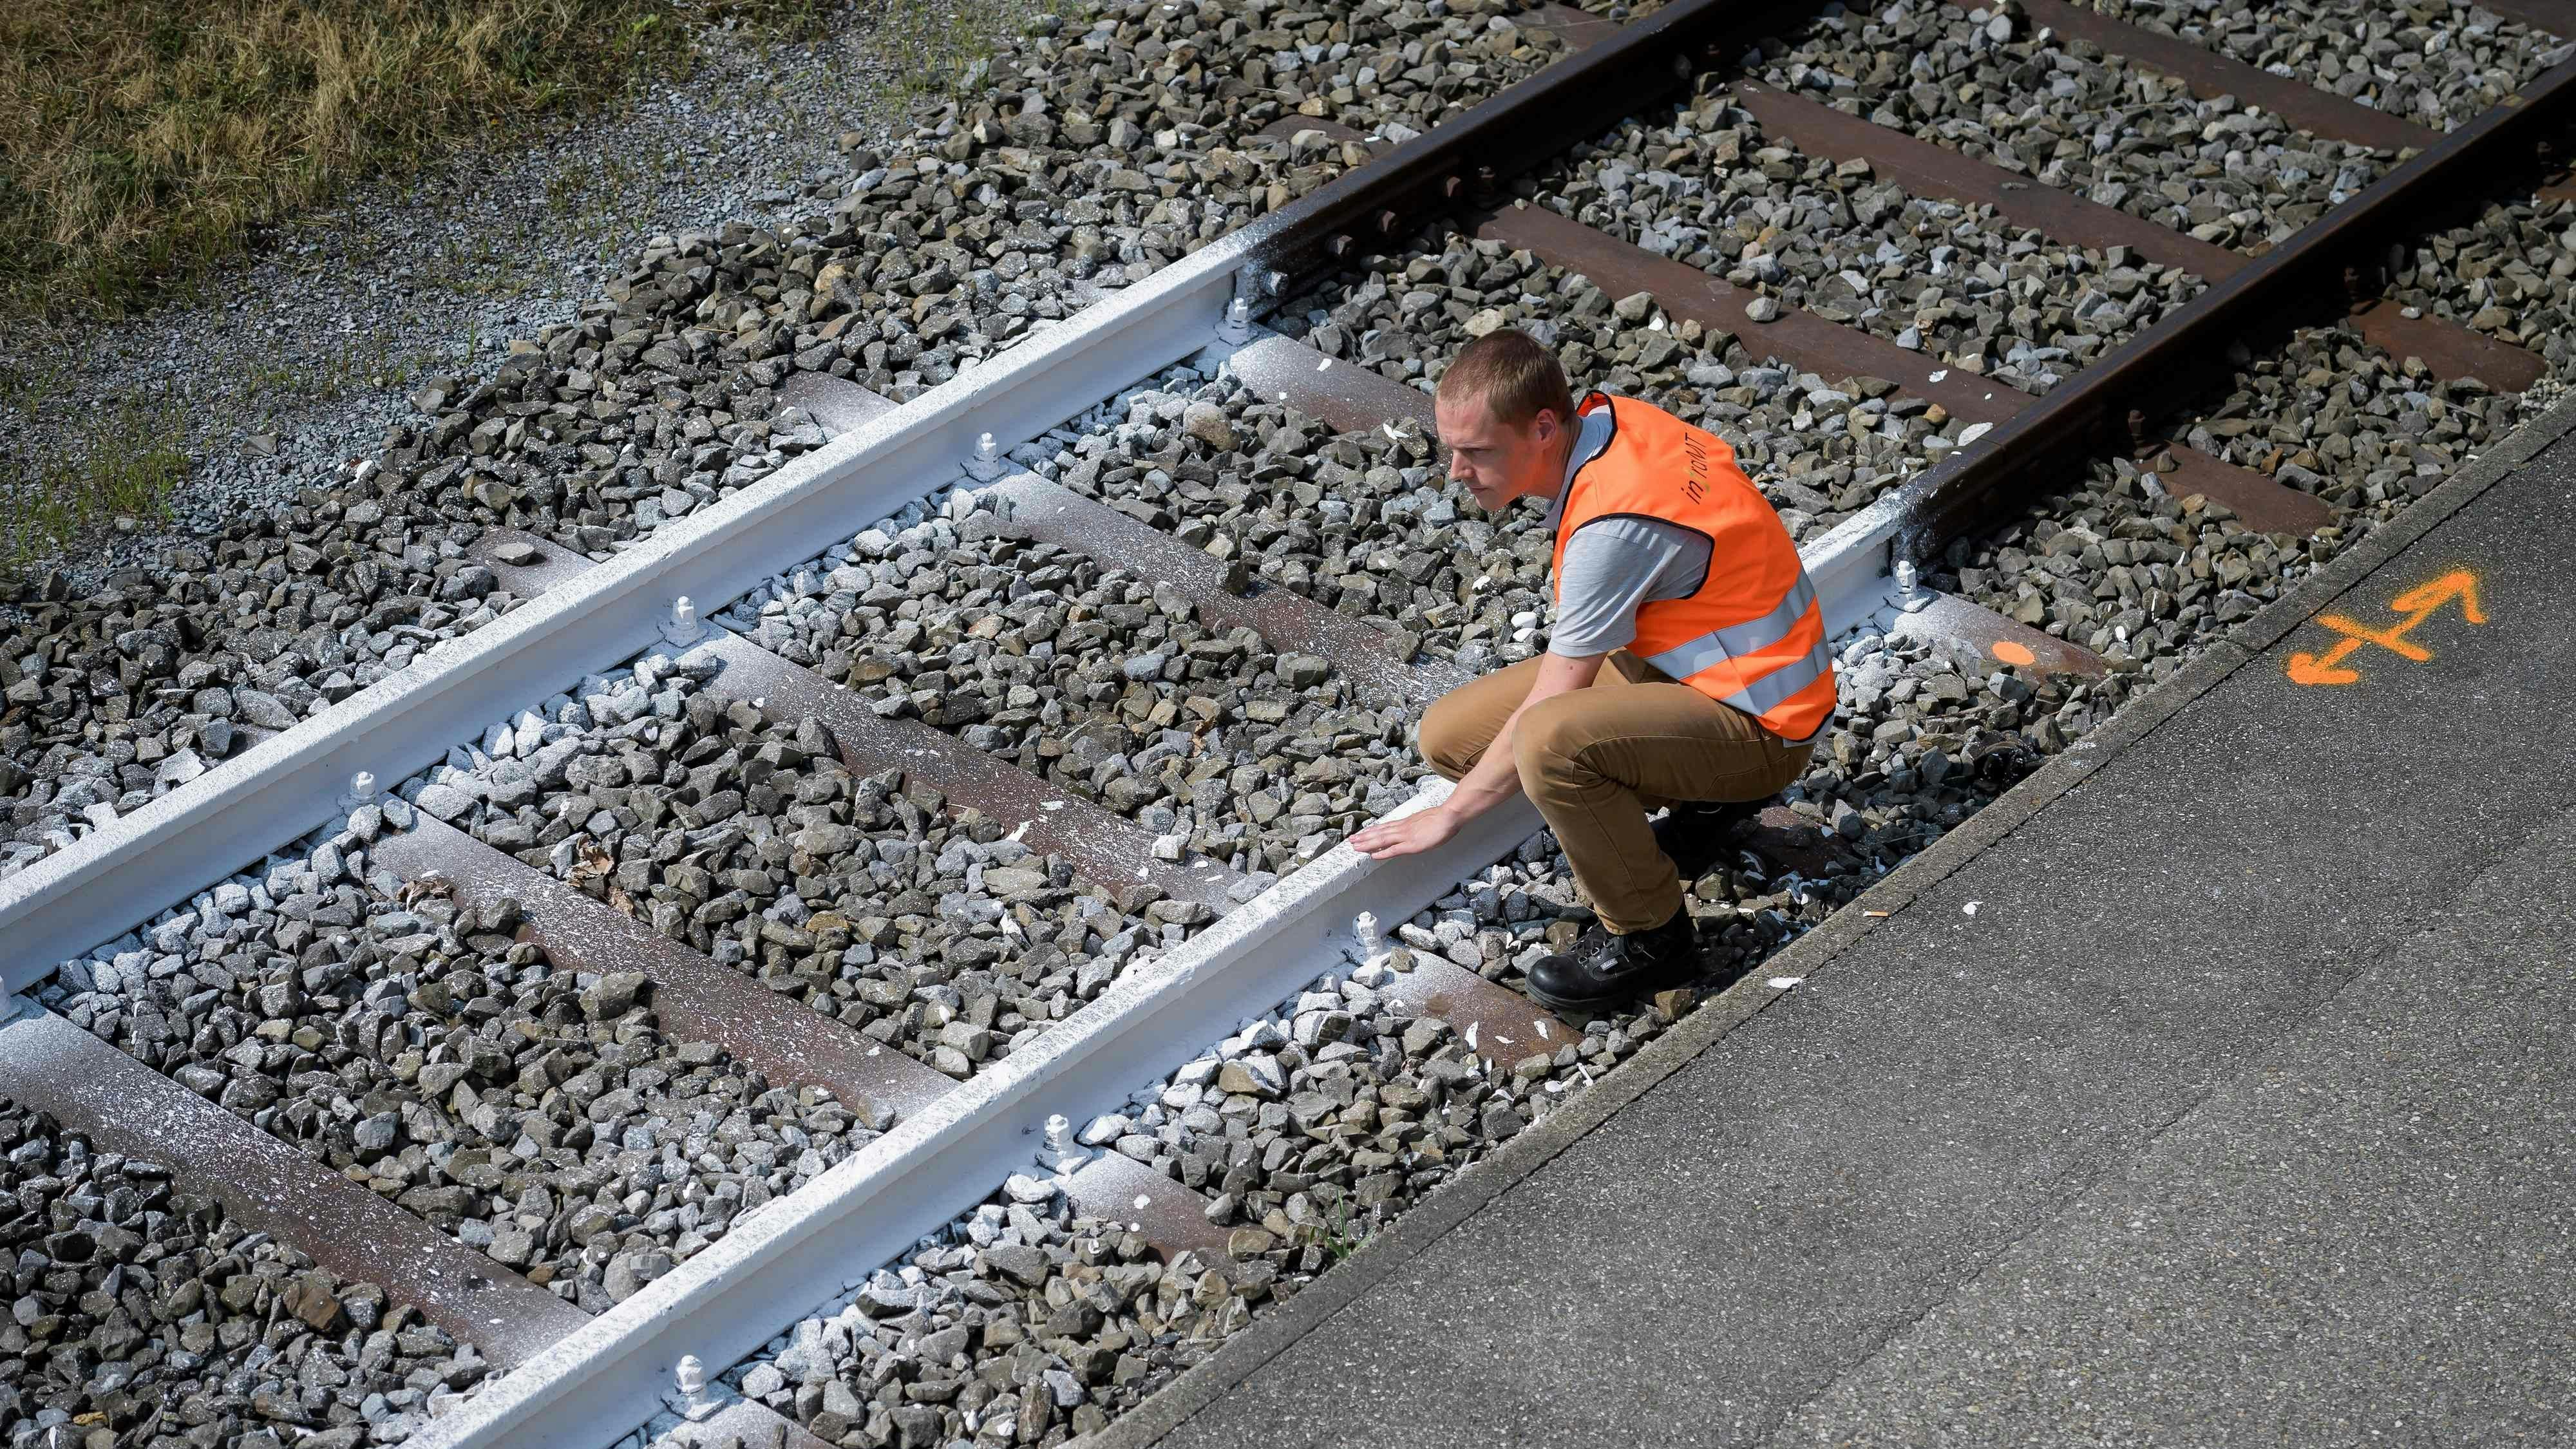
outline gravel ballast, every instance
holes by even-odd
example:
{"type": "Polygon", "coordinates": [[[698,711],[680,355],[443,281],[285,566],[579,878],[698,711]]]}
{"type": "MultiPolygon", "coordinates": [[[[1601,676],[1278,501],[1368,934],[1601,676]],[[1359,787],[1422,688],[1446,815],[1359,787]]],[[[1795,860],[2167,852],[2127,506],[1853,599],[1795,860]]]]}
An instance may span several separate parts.
{"type": "Polygon", "coordinates": [[[2257,534],[2222,506],[2166,493],[2153,472],[2124,459],[2092,464],[2081,487],[2032,502],[2021,519],[1975,540],[1955,541],[1926,578],[2005,615],[2092,649],[2113,661],[2117,671],[2038,725],[2032,743],[2052,752],[2091,728],[2146,682],[2165,678],[2217,637],[2431,490],[2457,467],[2565,394],[2564,368],[2523,395],[2495,395],[2471,379],[2445,383],[2373,349],[2348,327],[2307,328],[2259,355],[2248,353],[2209,404],[2169,426],[2171,438],[2321,498],[2335,510],[2332,521],[2309,538],[2257,534]]]}
{"type": "Polygon", "coordinates": [[[2401,249],[2389,274],[2388,299],[2533,350],[2549,360],[2554,374],[2565,380],[2576,353],[2576,211],[2576,203],[2525,196],[2505,198],[2483,209],[2476,218],[2401,249]]]}
{"type": "Polygon", "coordinates": [[[1031,1041],[1106,986],[1142,945],[1176,943],[1213,914],[1197,902],[1151,899],[1130,916],[1059,858],[1036,854],[980,812],[949,812],[935,788],[891,770],[853,776],[816,719],[768,722],[747,702],[727,702],[684,673],[662,674],[655,656],[626,671],[516,721],[497,722],[485,748],[460,749],[417,790],[418,806],[691,947],[957,1079],[1031,1041]]]}
{"type": "MultiPolygon", "coordinates": [[[[28,416],[0,442],[0,459],[78,451],[87,410],[138,394],[183,405],[185,449],[199,465],[175,504],[180,531],[206,530],[318,482],[414,412],[404,394],[454,365],[478,381],[533,329],[577,312],[661,233],[712,232],[731,222],[774,228],[828,207],[889,155],[942,167],[1011,143],[1070,165],[1113,143],[1131,167],[1244,146],[1254,130],[1302,107],[1366,130],[1425,130],[1559,53],[1549,36],[1512,27],[1500,0],[1470,0],[1435,13],[1421,1],[1359,4],[1334,15],[1271,4],[1225,12],[1147,2],[1045,10],[1007,1],[948,7],[927,25],[833,22],[815,37],[781,43],[752,29],[701,33],[687,78],[653,83],[600,115],[538,128],[499,151],[468,151],[405,185],[364,188],[345,205],[280,231],[239,273],[137,320],[39,328],[29,354],[77,361],[33,373],[28,416]],[[982,39],[995,51],[959,72],[941,52],[982,39]],[[907,85],[927,77],[935,88],[906,102],[907,85]]],[[[152,557],[147,537],[114,535],[70,561],[79,580],[152,557]]],[[[1227,207],[1263,206],[1272,178],[1242,174],[1227,207]]],[[[1348,164],[1337,155],[1310,174],[1280,174],[1293,193],[1348,164]]],[[[960,168],[956,201],[995,179],[960,168]]]]}
{"type": "Polygon", "coordinates": [[[2076,0],[2088,8],[2141,28],[2175,36],[2277,75],[2292,76],[2377,110],[2441,130],[2458,126],[2493,106],[2569,54],[2563,39],[2478,7],[2435,0],[2361,7],[2296,0],[2285,3],[2178,3],[2174,0],[2076,0]]]}
{"type": "MultiPolygon", "coordinates": [[[[1917,197],[1871,178],[1867,165],[1810,156],[1766,137],[1751,116],[1717,93],[1648,124],[1633,120],[1516,189],[1522,197],[1723,280],[2038,395],[2200,292],[2203,283],[2177,269],[2054,242],[2042,232],[2010,226],[1986,206],[1917,197]]],[[[1758,328],[1742,340],[1758,352],[1758,328]]]]}
{"type": "MultiPolygon", "coordinates": [[[[0,727],[0,798],[32,807],[0,855],[0,873],[20,868],[277,728],[400,668],[426,644],[472,631],[512,606],[459,550],[486,527],[529,528],[593,559],[766,475],[822,438],[800,411],[773,407],[774,387],[797,369],[826,370],[904,400],[1363,159],[1253,141],[1254,131],[1301,108],[1392,136],[1423,128],[1546,62],[1557,43],[1509,24],[1496,0],[1431,13],[1422,0],[1401,0],[1336,17],[1280,9],[1268,29],[1159,3],[1107,8],[1077,22],[1047,15],[891,143],[855,145],[836,177],[775,198],[786,214],[654,235],[575,317],[513,314],[506,353],[412,378],[403,405],[383,399],[355,437],[343,430],[189,516],[208,536],[130,549],[78,571],[43,574],[0,617],[0,692],[27,713],[0,727]],[[236,720],[213,708],[244,686],[276,706],[236,720]],[[1267,89],[1231,89],[1210,78],[1238,72],[1273,76],[1267,89]],[[993,83],[1012,70],[1033,85],[1014,96],[993,83]],[[66,807],[55,792],[88,779],[66,807]]],[[[221,374],[196,358],[170,375],[221,374]]]]}
{"type": "Polygon", "coordinates": [[[1748,74],[2011,171],[2216,243],[2252,251],[2279,242],[2377,178],[2399,158],[2348,143],[2313,138],[2229,98],[2197,101],[2179,81],[2074,41],[2042,41],[2026,16],[1983,16],[1939,0],[1896,0],[1867,14],[1825,14],[1786,40],[1766,40],[1743,67],[1748,74]]]}
{"type": "Polygon", "coordinates": [[[1096,801],[1144,826],[1172,859],[1190,850],[1251,874],[1254,888],[1310,860],[1355,828],[1403,801],[1425,770],[1409,749],[1410,708],[1389,691],[1355,691],[1319,656],[1277,653],[1254,631],[1206,629],[1189,600],[1130,571],[1014,534],[1004,514],[977,512],[890,532],[878,528],[751,596],[721,619],[770,649],[846,684],[882,716],[919,718],[1026,769],[1071,796],[1096,801]]]}
{"type": "MultiPolygon", "coordinates": [[[[1225,1251],[1159,1260],[1127,1223],[1077,1216],[1043,1166],[1032,1164],[994,1197],[725,1375],[725,1383],[840,1446],[1052,1445],[1105,1426],[1278,1303],[1288,1300],[1382,1226],[1565,1102],[1879,871],[1868,857],[1907,838],[1843,809],[1829,878],[1812,882],[1751,860],[1710,870],[1689,898],[1715,969],[1702,983],[1523,1042],[1486,1041],[1395,1004],[1400,975],[1436,958],[1511,984],[1536,957],[1570,942],[1590,919],[1547,832],[1400,926],[1388,952],[1355,968],[1346,963],[1169,1076],[1145,1085],[1120,1109],[1076,1126],[1085,1149],[1119,1153],[1206,1197],[1208,1221],[1227,1230],[1225,1251]]],[[[2017,754],[2006,768],[1969,768],[1904,787],[1970,809],[2028,768],[2017,754]]],[[[1898,667],[1896,656],[1871,646],[1869,667],[1898,667]]]]}
{"type": "Polygon", "coordinates": [[[810,1179],[872,1136],[818,1088],[773,1088],[710,1044],[666,1040],[656,1028],[649,983],[634,975],[596,976],[552,969],[534,945],[515,944],[516,904],[462,910],[434,888],[388,895],[360,882],[367,825],[322,841],[305,861],[226,883],[143,933],[63,969],[49,1002],[72,1021],[588,1312],[600,1312],[721,1236],[733,1218],[810,1179]]]}
{"type": "MultiPolygon", "coordinates": [[[[1101,1427],[1246,1325],[1267,1304],[1288,1299],[1395,1213],[1489,1152],[1669,1024],[1669,1013],[1653,1007],[1532,1048],[1519,1064],[1489,1069],[1447,1023],[1390,1008],[1364,980],[1386,981],[1385,969],[1331,975],[1167,1079],[1147,1084],[1123,1110],[1083,1124],[1078,1137],[1094,1150],[1120,1152],[1210,1197],[1209,1219],[1230,1230],[1222,1256],[1187,1252],[1161,1262],[1125,1224],[1078,1217],[1034,1163],[988,1203],[936,1233],[909,1259],[880,1271],[842,1304],[793,1326],[762,1355],[727,1374],[727,1383],[839,1445],[1054,1444],[1101,1427]]],[[[1547,916],[1521,889],[1482,886],[1498,928],[1506,911],[1543,930],[1547,916]]],[[[1474,917],[1464,892],[1423,917],[1419,931],[1474,942],[1449,919],[1474,917]]]]}
{"type": "MultiPolygon", "coordinates": [[[[1768,496],[1797,540],[1811,540],[1984,428],[1952,418],[1936,404],[1899,394],[1885,378],[1828,378],[1781,364],[1767,355],[1758,325],[1739,337],[1667,318],[1648,293],[1614,298],[1587,278],[1494,243],[1443,232],[1436,244],[1404,259],[1377,259],[1332,296],[1332,305],[1291,311],[1278,325],[1329,355],[1350,360],[1428,391],[1469,339],[1503,327],[1519,327],[1555,348],[1577,387],[1642,398],[1726,438],[1745,472],[1768,496]]],[[[1460,490],[1450,504],[1482,519],[1460,490]]],[[[1531,576],[1523,586],[1540,590],[1544,573],[1531,576]]]]}
{"type": "Polygon", "coordinates": [[[290,1443],[329,1449],[396,1443],[488,1372],[482,1359],[372,1284],[341,1280],[290,1246],[230,1224],[222,1205],[175,1182],[160,1164],[93,1150],[87,1139],[24,1105],[0,1098],[0,1244],[8,1255],[8,1313],[0,1316],[0,1446],[215,1444],[270,1449],[290,1443]]]}
{"type": "MultiPolygon", "coordinates": [[[[1429,440],[1408,427],[1342,435],[1231,380],[1181,367],[1014,455],[1040,474],[1174,532],[1221,560],[1242,559],[1257,579],[1390,626],[1399,647],[1481,670],[1532,656],[1541,644],[1549,541],[1531,529],[1486,518],[1441,472],[1429,440]]],[[[1611,299],[1587,282],[1492,244],[1451,237],[1445,250],[1354,275],[1337,306],[1295,304],[1274,322],[1322,351],[1427,389],[1467,337],[1518,324],[1553,342],[1583,383],[1646,398],[1721,432],[1801,540],[1816,536],[1976,432],[1880,380],[1825,379],[1761,360],[1758,339],[1705,339],[1694,322],[1670,327],[1648,297],[1611,299]]]]}

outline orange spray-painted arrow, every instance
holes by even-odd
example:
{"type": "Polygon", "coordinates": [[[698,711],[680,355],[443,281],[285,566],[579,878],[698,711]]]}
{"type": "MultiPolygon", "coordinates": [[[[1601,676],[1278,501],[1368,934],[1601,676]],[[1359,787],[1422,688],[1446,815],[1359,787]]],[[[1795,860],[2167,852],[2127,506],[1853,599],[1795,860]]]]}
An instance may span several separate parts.
{"type": "Polygon", "coordinates": [[[2433,653],[2405,636],[2452,599],[2458,599],[2467,622],[2481,625],[2488,621],[2476,593],[2477,577],[2467,570],[2456,570],[2398,595],[2391,607],[2407,616],[2389,629],[2376,630],[2339,615],[2319,615],[2316,622],[2345,636],[2323,654],[2293,653],[2285,669],[2292,682],[2304,685],[2340,685],[2359,681],[2359,671],[2343,666],[2343,661],[2365,643],[2375,643],[2417,663],[2431,660],[2433,653]]]}

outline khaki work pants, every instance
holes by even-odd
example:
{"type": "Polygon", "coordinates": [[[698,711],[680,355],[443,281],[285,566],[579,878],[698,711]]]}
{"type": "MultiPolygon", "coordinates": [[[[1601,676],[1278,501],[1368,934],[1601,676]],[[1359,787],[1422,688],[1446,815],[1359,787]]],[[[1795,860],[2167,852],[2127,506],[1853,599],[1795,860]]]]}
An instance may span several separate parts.
{"type": "MultiPolygon", "coordinates": [[[[1623,650],[1609,655],[1593,686],[1543,701],[1522,717],[1513,745],[1520,784],[1554,831],[1595,911],[1610,931],[1623,934],[1661,926],[1681,908],[1683,891],[1673,861],[1657,847],[1646,813],[1676,801],[1742,801],[1766,798],[1802,776],[1814,743],[1788,744],[1752,717],[1675,681],[1623,650]]],[[[1541,660],[1533,658],[1463,685],[1433,703],[1418,730],[1424,758],[1453,782],[1473,767],[1535,683],[1541,660]]]]}

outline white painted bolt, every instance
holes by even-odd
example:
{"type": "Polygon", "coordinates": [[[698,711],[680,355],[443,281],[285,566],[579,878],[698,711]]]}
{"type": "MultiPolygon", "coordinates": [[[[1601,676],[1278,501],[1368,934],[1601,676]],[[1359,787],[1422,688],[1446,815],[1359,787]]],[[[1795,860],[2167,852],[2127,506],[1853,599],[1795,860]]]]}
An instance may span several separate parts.
{"type": "Polygon", "coordinates": [[[986,431],[979,435],[971,456],[965,465],[966,474],[975,480],[988,483],[998,481],[1006,469],[996,435],[986,431]]]}
{"type": "Polygon", "coordinates": [[[1372,988],[1382,985],[1391,973],[1391,952],[1381,932],[1381,924],[1374,912],[1363,911],[1356,914],[1353,928],[1358,944],[1352,978],[1372,988]]]}
{"type": "Polygon", "coordinates": [[[1088,1155],[1076,1141],[1070,1121],[1063,1114],[1051,1114],[1046,1121],[1044,1129],[1044,1148],[1038,1155],[1040,1165],[1057,1175],[1068,1175],[1088,1163],[1088,1155]]]}
{"type": "Polygon", "coordinates": [[[378,782],[372,772],[358,771],[351,774],[347,789],[336,802],[341,812],[348,814],[375,803],[378,792],[378,782]]]}
{"type": "Polygon", "coordinates": [[[1238,295],[1229,305],[1225,319],[1220,331],[1224,340],[1231,343],[1241,343],[1249,338],[1252,319],[1252,309],[1248,299],[1238,295]]]}
{"type": "Polygon", "coordinates": [[[676,1407],[685,1419],[699,1421],[711,1416],[717,1408],[707,1393],[707,1378],[703,1363],[694,1355],[684,1355],[675,1366],[675,1385],[679,1402],[676,1407]]]}
{"type": "Polygon", "coordinates": [[[696,643],[704,631],[696,607],[690,598],[684,595],[676,597],[671,604],[668,618],[661,631],[664,641],[674,646],[685,647],[696,643]]]}
{"type": "Polygon", "coordinates": [[[1918,611],[1929,602],[1919,585],[1919,570],[1911,561],[1899,559],[1894,565],[1893,572],[1897,587],[1900,607],[1907,613],[1918,611]]]}

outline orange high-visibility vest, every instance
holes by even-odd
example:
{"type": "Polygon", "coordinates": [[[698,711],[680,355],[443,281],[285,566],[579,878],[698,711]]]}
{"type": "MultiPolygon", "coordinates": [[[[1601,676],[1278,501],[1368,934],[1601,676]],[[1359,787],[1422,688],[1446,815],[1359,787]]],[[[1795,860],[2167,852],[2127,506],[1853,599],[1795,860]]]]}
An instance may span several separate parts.
{"type": "Polygon", "coordinates": [[[1796,547],[1772,506],[1741,470],[1728,443],[1649,404],[1594,392],[1582,401],[1579,416],[1608,411],[1612,437],[1568,480],[1552,560],[1561,596],[1563,552],[1576,531],[1591,521],[1625,514],[1696,530],[1710,540],[1710,562],[1700,590],[1684,599],[1646,601],[1638,609],[1630,652],[1677,680],[1755,717],[1772,733],[1793,742],[1812,738],[1830,719],[1838,697],[1820,604],[1796,547]]]}

